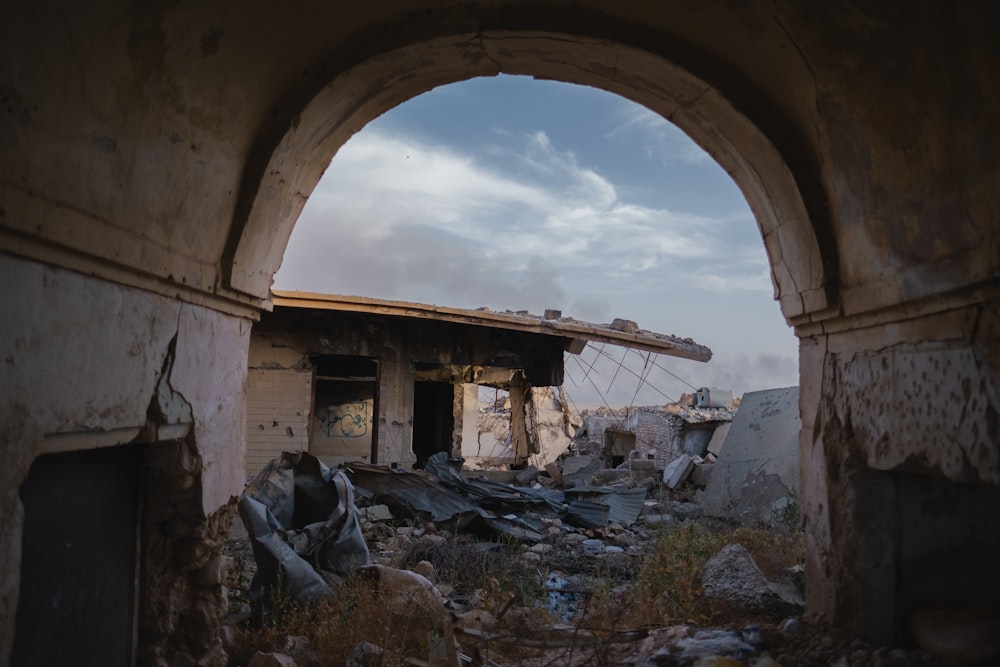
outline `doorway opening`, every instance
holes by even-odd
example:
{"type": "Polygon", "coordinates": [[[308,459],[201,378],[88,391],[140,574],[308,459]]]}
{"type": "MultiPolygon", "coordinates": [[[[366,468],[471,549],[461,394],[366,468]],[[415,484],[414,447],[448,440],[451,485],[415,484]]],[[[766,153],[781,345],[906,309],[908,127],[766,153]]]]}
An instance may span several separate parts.
{"type": "Polygon", "coordinates": [[[19,492],[24,508],[20,587],[11,665],[132,665],[135,650],[142,446],[132,445],[39,456],[19,492]]]}
{"type": "Polygon", "coordinates": [[[414,385],[413,440],[413,451],[416,457],[415,468],[423,468],[429,457],[438,452],[446,452],[450,455],[453,448],[455,421],[454,413],[455,393],[454,384],[447,382],[416,381],[414,385]]]}

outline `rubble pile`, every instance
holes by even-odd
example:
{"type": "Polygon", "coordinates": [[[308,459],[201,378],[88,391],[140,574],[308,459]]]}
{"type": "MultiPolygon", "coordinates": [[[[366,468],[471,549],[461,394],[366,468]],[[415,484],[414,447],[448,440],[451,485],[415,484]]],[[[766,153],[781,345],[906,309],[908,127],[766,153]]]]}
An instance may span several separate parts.
{"type": "Polygon", "coordinates": [[[794,616],[802,609],[793,572],[766,574],[740,544],[725,545],[706,563],[690,586],[717,600],[733,627],[700,627],[692,622],[658,628],[632,621],[642,565],[660,539],[679,530],[695,535],[719,529],[690,498],[690,484],[671,490],[659,483],[660,471],[645,485],[628,470],[611,480],[603,467],[592,468],[596,456],[571,455],[543,470],[512,471],[512,483],[501,482],[439,454],[431,458],[424,470],[409,472],[356,463],[332,470],[306,454],[284,455],[249,485],[240,508],[257,561],[236,568],[245,573],[257,568],[251,599],[225,623],[223,637],[233,665],[473,665],[613,664],[642,666],[691,665],[933,665],[921,653],[877,651],[853,640],[834,638],[794,616]],[[316,598],[316,588],[295,589],[298,581],[322,582],[329,600],[342,594],[345,577],[373,581],[380,628],[425,628],[408,636],[402,654],[370,640],[357,642],[346,657],[326,658],[314,640],[298,634],[270,639],[267,646],[254,646],[247,622],[268,617],[255,609],[281,597],[259,588],[266,583],[305,603],[316,598]],[[304,566],[314,571],[311,578],[299,570],[304,566]],[[367,546],[359,553],[357,537],[367,546]]]}

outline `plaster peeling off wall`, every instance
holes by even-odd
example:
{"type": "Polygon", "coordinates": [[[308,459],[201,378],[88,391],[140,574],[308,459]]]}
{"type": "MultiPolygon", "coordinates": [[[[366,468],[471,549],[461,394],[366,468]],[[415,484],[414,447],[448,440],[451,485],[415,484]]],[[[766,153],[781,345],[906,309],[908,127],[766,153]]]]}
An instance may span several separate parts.
{"type": "MultiPolygon", "coordinates": [[[[565,452],[581,422],[579,416],[573,414],[562,400],[560,388],[531,388],[525,405],[525,421],[531,452],[528,462],[540,468],[556,459],[565,452]]],[[[462,452],[470,465],[488,461],[508,463],[514,460],[515,454],[511,446],[510,401],[505,401],[502,406],[494,406],[478,412],[478,438],[472,443],[463,441],[462,452]]]]}
{"type": "MultiPolygon", "coordinates": [[[[144,506],[148,552],[166,561],[141,575],[142,598],[150,605],[140,613],[139,626],[147,655],[174,656],[193,647],[207,652],[191,659],[209,665],[215,658],[211,624],[200,623],[199,641],[189,643],[180,623],[192,609],[209,610],[211,619],[221,607],[221,589],[215,583],[208,589],[191,584],[190,577],[217,554],[229,518],[228,503],[243,487],[245,381],[250,320],[71,272],[0,255],[0,274],[6,277],[7,296],[0,303],[0,346],[4,351],[0,382],[10,399],[0,404],[0,439],[4,444],[4,466],[0,466],[0,534],[4,534],[4,567],[0,569],[0,663],[8,653],[19,589],[23,513],[18,493],[34,461],[43,454],[138,444],[145,466],[156,470],[144,506]],[[170,610],[152,610],[152,606],[168,599],[170,610]],[[153,445],[154,440],[169,440],[169,444],[153,445]]],[[[165,659],[165,664],[186,664],[181,660],[165,659]]]]}
{"type": "Polygon", "coordinates": [[[531,389],[529,399],[526,404],[526,423],[532,450],[530,462],[540,468],[554,461],[566,451],[580,423],[578,416],[574,419],[562,399],[560,388],[543,387],[531,389]]]}

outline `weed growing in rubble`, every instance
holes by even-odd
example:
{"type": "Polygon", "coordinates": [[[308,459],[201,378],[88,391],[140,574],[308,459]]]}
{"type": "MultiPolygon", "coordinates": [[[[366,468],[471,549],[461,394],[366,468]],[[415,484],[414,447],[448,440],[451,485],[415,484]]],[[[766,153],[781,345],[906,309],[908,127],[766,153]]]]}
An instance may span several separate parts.
{"type": "Polygon", "coordinates": [[[804,549],[800,534],[749,528],[711,530],[693,525],[663,534],[644,558],[636,582],[632,622],[638,625],[662,625],[691,621],[701,624],[708,624],[735,620],[729,617],[729,611],[703,595],[700,573],[704,563],[728,543],[738,543],[747,548],[765,575],[770,578],[778,578],[790,567],[801,561],[804,549]]]}
{"type": "Polygon", "coordinates": [[[299,664],[320,667],[344,665],[352,649],[360,642],[367,641],[384,649],[381,665],[405,665],[405,656],[427,656],[427,634],[434,631],[431,619],[418,611],[411,613],[401,613],[391,605],[387,607],[385,598],[379,594],[375,585],[361,577],[351,577],[337,590],[336,594],[307,605],[288,604],[283,606],[280,614],[271,614],[259,628],[248,631],[247,638],[248,653],[255,651],[280,651],[291,654],[299,664]],[[300,636],[307,637],[307,655],[299,654],[292,639],[300,636]]]}
{"type": "Polygon", "coordinates": [[[535,569],[519,557],[520,547],[515,542],[504,541],[493,543],[471,542],[464,540],[460,535],[440,543],[414,542],[407,551],[399,564],[401,568],[412,569],[421,561],[428,561],[433,565],[438,581],[446,582],[458,592],[467,593],[478,591],[485,609],[497,615],[512,604],[529,604],[537,597],[540,575],[535,569]]]}

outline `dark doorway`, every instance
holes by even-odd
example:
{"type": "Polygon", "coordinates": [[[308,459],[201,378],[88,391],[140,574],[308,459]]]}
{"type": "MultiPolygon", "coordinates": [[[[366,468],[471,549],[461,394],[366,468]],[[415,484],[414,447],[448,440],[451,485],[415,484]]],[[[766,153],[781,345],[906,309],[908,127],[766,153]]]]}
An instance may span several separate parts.
{"type": "Polygon", "coordinates": [[[11,664],[16,666],[51,665],[124,666],[132,664],[138,515],[140,480],[140,448],[134,445],[86,451],[44,455],[36,460],[20,490],[24,511],[21,577],[11,664]]]}
{"type": "Polygon", "coordinates": [[[415,385],[414,394],[413,434],[413,451],[417,459],[415,467],[422,468],[430,456],[439,451],[451,452],[453,444],[454,421],[454,385],[450,383],[417,381],[415,385]]]}

